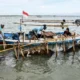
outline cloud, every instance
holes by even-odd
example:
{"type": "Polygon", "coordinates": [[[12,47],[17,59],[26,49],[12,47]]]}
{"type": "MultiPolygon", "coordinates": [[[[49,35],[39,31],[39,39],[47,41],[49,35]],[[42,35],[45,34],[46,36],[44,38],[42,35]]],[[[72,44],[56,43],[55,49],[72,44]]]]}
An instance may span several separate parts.
{"type": "Polygon", "coordinates": [[[43,13],[56,14],[69,14],[76,13],[80,13],[79,9],[80,7],[80,1],[78,0],[66,0],[66,1],[54,3],[45,5],[42,5],[45,7],[40,6],[40,7],[43,12],[43,13]]]}
{"type": "Polygon", "coordinates": [[[80,7],[80,0],[0,0],[0,14],[21,14],[24,9],[26,11],[30,13],[28,14],[34,14],[32,15],[36,14],[34,15],[39,14],[69,14],[76,13],[80,13],[79,9],[80,7]]]}

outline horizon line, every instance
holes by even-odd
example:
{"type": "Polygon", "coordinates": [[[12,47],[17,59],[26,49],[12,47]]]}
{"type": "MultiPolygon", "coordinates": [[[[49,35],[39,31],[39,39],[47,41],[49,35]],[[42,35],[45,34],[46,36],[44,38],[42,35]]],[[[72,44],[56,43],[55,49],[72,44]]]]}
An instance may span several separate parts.
{"type": "MultiPolygon", "coordinates": [[[[58,17],[59,16],[66,17],[70,16],[68,17],[80,17],[80,15],[76,15],[78,14],[75,15],[75,14],[70,15],[72,14],[55,14],[57,15],[53,14],[55,15],[49,14],[50,15],[46,14],[45,15],[43,14],[40,15],[40,14],[37,15],[29,15],[32,16],[40,17],[43,16],[49,16],[58,17]]],[[[20,15],[14,14],[6,14],[8,15],[4,14],[0,14],[0,16],[23,16],[19,14],[20,15]]]]}

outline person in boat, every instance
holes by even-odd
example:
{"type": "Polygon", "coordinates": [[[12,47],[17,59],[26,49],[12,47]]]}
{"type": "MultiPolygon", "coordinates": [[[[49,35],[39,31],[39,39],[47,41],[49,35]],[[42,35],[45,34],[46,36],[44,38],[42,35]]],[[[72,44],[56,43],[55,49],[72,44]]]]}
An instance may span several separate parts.
{"type": "Polygon", "coordinates": [[[70,33],[69,28],[66,28],[66,29],[63,34],[65,36],[71,36],[71,31],[70,33]]]}
{"type": "Polygon", "coordinates": [[[47,29],[45,28],[47,28],[45,24],[43,26],[38,28],[34,28],[33,30],[29,32],[29,36],[32,37],[30,36],[35,36],[36,38],[40,38],[41,37],[41,33],[45,30],[47,29]]]}
{"type": "Polygon", "coordinates": [[[15,40],[19,40],[19,36],[17,32],[16,35],[14,32],[12,35],[12,39],[15,40]]]}

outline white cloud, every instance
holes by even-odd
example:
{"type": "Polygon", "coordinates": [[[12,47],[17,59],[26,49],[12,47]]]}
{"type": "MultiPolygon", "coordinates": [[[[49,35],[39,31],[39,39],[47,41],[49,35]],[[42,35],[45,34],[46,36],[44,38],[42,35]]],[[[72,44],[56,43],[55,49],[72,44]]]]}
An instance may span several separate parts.
{"type": "Polygon", "coordinates": [[[56,14],[69,14],[76,13],[80,13],[79,9],[80,7],[80,1],[78,0],[73,0],[69,1],[71,0],[65,0],[67,1],[56,3],[55,5],[55,3],[47,5],[44,5],[44,9],[42,6],[41,8],[43,12],[43,13],[56,14]]]}
{"type": "Polygon", "coordinates": [[[80,13],[79,9],[80,7],[80,0],[0,0],[0,14],[21,14],[22,10],[24,10],[28,12],[30,13],[28,14],[69,14],[76,13],[80,13]]]}

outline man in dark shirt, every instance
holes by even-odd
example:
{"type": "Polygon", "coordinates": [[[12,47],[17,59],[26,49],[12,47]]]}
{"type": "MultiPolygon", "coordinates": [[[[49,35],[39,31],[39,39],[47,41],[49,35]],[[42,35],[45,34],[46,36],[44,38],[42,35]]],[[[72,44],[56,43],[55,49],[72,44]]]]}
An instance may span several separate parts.
{"type": "Polygon", "coordinates": [[[65,32],[64,30],[64,35],[67,36],[71,36],[71,34],[69,30],[69,28],[66,28],[65,32]]]}

